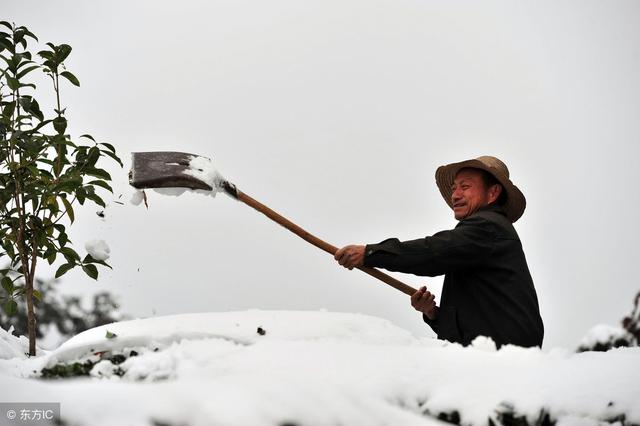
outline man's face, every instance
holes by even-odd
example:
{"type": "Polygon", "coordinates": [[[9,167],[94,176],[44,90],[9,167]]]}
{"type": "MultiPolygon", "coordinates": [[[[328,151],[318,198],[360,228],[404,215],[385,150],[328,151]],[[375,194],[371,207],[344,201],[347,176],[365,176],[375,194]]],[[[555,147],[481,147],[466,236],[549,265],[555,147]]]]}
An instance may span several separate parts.
{"type": "Polygon", "coordinates": [[[482,207],[490,203],[491,199],[489,188],[486,188],[480,171],[473,169],[462,169],[456,174],[452,188],[452,200],[454,215],[457,220],[461,220],[467,217],[482,207]]]}

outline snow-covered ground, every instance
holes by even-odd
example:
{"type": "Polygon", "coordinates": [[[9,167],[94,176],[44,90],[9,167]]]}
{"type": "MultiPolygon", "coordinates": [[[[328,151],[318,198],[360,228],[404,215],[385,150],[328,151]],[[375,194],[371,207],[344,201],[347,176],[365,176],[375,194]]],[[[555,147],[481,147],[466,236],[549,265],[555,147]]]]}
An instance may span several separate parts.
{"type": "Polygon", "coordinates": [[[640,423],[640,348],[620,348],[605,352],[574,353],[560,348],[546,352],[509,346],[496,351],[492,341],[480,337],[468,348],[431,339],[417,338],[383,319],[358,314],[302,311],[256,311],[186,314],[119,322],[91,329],[69,340],[55,350],[29,359],[23,355],[27,341],[0,331],[0,402],[61,402],[62,418],[70,425],[150,425],[155,424],[218,425],[418,425],[442,424],[436,416],[459,411],[461,424],[486,425],[489,418],[497,419],[501,412],[512,410],[534,424],[542,410],[562,426],[599,424],[624,415],[627,423],[640,423]],[[46,380],[33,377],[44,367],[87,360],[95,362],[90,377],[46,380]],[[125,355],[117,365],[108,360],[119,354],[125,355]]]}

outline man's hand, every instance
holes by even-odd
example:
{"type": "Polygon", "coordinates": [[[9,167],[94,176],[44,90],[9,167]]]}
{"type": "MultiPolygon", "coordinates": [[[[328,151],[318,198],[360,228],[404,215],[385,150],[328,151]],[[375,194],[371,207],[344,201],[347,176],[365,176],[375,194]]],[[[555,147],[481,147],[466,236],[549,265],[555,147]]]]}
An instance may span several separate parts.
{"type": "Polygon", "coordinates": [[[338,261],[339,264],[351,270],[355,267],[359,267],[363,265],[365,250],[365,245],[348,245],[338,250],[333,258],[338,261]]]}
{"type": "Polygon", "coordinates": [[[437,313],[437,307],[435,301],[435,296],[427,290],[426,286],[423,286],[414,293],[411,297],[411,304],[413,308],[425,314],[428,319],[432,320],[436,319],[437,313]]]}

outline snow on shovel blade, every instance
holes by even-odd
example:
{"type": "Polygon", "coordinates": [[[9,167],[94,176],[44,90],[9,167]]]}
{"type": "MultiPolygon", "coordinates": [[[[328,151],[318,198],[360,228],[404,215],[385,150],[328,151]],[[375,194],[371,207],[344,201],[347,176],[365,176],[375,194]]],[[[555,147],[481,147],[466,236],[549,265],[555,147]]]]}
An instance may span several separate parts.
{"type": "Polygon", "coordinates": [[[132,165],[129,175],[129,181],[131,185],[138,189],[153,188],[161,188],[180,187],[194,189],[213,190],[212,186],[191,174],[184,173],[189,170],[191,161],[201,156],[193,154],[181,152],[168,152],[138,152],[132,153],[132,165]]]}

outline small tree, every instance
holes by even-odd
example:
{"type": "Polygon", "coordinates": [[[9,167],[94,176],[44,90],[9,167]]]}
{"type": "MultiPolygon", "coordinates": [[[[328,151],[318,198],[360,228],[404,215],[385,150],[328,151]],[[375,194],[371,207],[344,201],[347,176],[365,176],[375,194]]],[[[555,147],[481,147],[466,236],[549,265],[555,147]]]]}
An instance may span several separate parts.
{"type": "Polygon", "coordinates": [[[9,315],[17,313],[17,301],[24,300],[26,304],[30,356],[35,355],[36,321],[34,310],[34,298],[41,299],[41,294],[34,286],[38,258],[52,264],[62,257],[64,262],[57,268],[56,279],[77,265],[94,280],[98,277],[97,263],[109,267],[106,262],[87,256],[82,259],[74,250],[61,220],[66,217],[71,225],[74,220],[74,205],[89,201],[105,208],[105,203],[96,191],[99,187],[111,192],[109,173],[96,165],[106,155],[123,166],[113,146],[106,143],[97,143],[91,135],[85,134],[75,141],[66,133],[68,122],[61,101],[61,83],[65,81],[79,87],[79,80],[63,65],[72,49],[69,45],[46,43],[47,49],[38,52],[38,63],[28,48],[29,42],[38,41],[37,37],[25,27],[0,21],[0,87],[0,257],[8,256],[9,267],[2,270],[2,286],[5,291],[4,309],[9,315]],[[52,115],[46,117],[34,95],[36,88],[33,78],[38,72],[52,79],[55,105],[52,115]]]}

